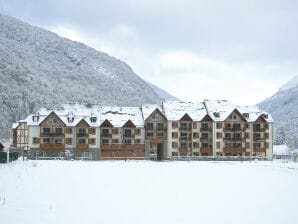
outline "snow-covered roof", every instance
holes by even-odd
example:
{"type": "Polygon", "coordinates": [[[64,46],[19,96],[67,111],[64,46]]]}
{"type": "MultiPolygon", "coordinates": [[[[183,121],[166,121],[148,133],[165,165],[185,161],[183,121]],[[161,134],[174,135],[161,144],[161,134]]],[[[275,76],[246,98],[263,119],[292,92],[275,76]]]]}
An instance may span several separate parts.
{"type": "Polygon", "coordinates": [[[225,121],[226,119],[235,109],[239,111],[248,122],[254,122],[261,116],[268,122],[273,122],[273,120],[272,116],[268,113],[264,111],[262,111],[259,107],[255,106],[238,106],[231,102],[227,100],[205,100],[204,102],[206,106],[209,116],[215,121],[225,121]]]}
{"type": "Polygon", "coordinates": [[[263,111],[257,106],[238,106],[237,109],[243,114],[247,114],[249,115],[244,118],[249,122],[254,122],[261,116],[268,122],[273,122],[273,120],[272,116],[268,113],[264,111],[263,111]],[[263,116],[264,115],[266,116],[263,116]]]}
{"type": "Polygon", "coordinates": [[[214,121],[223,121],[236,109],[236,105],[231,102],[227,100],[205,100],[204,102],[209,115],[214,121]]]}
{"type": "Polygon", "coordinates": [[[288,146],[286,145],[273,145],[273,154],[276,155],[280,155],[278,156],[285,155],[289,155],[290,152],[288,146]]]}
{"type": "Polygon", "coordinates": [[[130,120],[137,127],[143,127],[144,123],[141,108],[139,107],[126,107],[106,106],[102,106],[100,109],[100,121],[101,123],[107,120],[115,127],[122,127],[126,122],[130,120]]]}
{"type": "Polygon", "coordinates": [[[156,104],[143,104],[142,107],[142,111],[144,120],[145,120],[157,109],[165,116],[164,112],[161,106],[160,106],[156,104]]]}
{"type": "Polygon", "coordinates": [[[202,102],[196,102],[198,103],[190,102],[170,101],[164,101],[163,104],[165,114],[168,120],[179,120],[186,114],[187,114],[195,121],[201,121],[207,114],[206,108],[202,102]]]}

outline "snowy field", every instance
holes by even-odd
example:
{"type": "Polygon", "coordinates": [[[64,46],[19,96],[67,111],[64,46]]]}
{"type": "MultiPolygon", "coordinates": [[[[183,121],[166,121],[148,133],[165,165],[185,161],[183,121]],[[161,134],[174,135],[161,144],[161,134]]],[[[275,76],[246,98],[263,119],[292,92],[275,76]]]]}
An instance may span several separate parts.
{"type": "Polygon", "coordinates": [[[0,224],[55,224],[60,223],[83,224],[149,224],[158,223],[181,224],[185,223],[232,224],[249,223],[253,224],[298,223],[298,164],[277,162],[185,162],[113,161],[92,162],[82,161],[17,161],[8,165],[0,164],[0,224]]]}

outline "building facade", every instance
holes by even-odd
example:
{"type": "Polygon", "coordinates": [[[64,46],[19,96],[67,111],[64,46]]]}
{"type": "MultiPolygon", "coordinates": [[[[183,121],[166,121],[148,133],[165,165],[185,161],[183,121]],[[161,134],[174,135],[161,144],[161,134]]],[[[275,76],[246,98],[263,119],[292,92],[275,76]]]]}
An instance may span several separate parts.
{"type": "Polygon", "coordinates": [[[257,107],[241,107],[224,100],[207,100],[197,103],[173,101],[165,101],[160,105],[153,105],[145,104],[140,107],[108,107],[96,105],[88,105],[68,104],[56,109],[42,109],[13,125],[13,146],[20,150],[29,148],[31,157],[47,158],[66,157],[77,159],[123,159],[127,158],[146,159],[156,159],[161,160],[179,158],[223,158],[236,157],[272,159],[273,139],[273,121],[271,115],[261,110],[257,107]]]}

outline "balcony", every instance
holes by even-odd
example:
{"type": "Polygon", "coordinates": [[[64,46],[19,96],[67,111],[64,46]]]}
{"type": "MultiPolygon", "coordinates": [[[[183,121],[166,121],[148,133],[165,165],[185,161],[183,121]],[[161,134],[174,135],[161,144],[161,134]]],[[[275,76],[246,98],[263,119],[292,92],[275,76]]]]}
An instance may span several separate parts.
{"type": "Polygon", "coordinates": [[[101,138],[112,138],[112,134],[106,133],[102,133],[101,136],[101,138]]]}
{"type": "Polygon", "coordinates": [[[191,127],[186,128],[182,127],[184,128],[180,127],[179,130],[182,132],[191,132],[192,128],[191,130],[191,127]]]}
{"type": "Polygon", "coordinates": [[[156,130],[159,131],[167,131],[167,128],[165,127],[157,127],[156,130]]]}
{"type": "Polygon", "coordinates": [[[124,134],[123,137],[126,138],[134,138],[136,136],[133,134],[124,134]]]}
{"type": "Polygon", "coordinates": [[[254,141],[265,141],[267,139],[264,137],[254,137],[254,141]]]}
{"type": "Polygon", "coordinates": [[[212,131],[212,127],[202,127],[201,126],[200,131],[204,131],[207,132],[205,131],[210,132],[212,131]]]}
{"type": "Polygon", "coordinates": [[[254,128],[254,131],[257,132],[263,132],[267,130],[264,128],[254,128]]]}
{"type": "Polygon", "coordinates": [[[57,132],[42,132],[41,135],[41,137],[60,137],[64,136],[64,133],[62,132],[63,133],[59,132],[55,133],[57,132]]]}
{"type": "Polygon", "coordinates": [[[188,137],[180,137],[179,140],[182,141],[191,141],[192,139],[188,137]]]}
{"type": "Polygon", "coordinates": [[[246,151],[246,149],[242,147],[224,147],[224,153],[230,154],[234,154],[245,153],[246,151]]]}
{"type": "Polygon", "coordinates": [[[200,141],[212,141],[212,138],[208,137],[204,137],[200,138],[200,141]]]}
{"type": "Polygon", "coordinates": [[[77,137],[87,137],[88,134],[86,133],[77,133],[77,137]]]}

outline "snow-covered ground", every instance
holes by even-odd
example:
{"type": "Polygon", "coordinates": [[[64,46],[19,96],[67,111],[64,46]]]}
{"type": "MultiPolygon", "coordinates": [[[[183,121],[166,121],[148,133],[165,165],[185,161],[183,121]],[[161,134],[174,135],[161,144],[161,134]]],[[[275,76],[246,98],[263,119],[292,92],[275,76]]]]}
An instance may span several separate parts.
{"type": "Polygon", "coordinates": [[[88,162],[84,161],[17,161],[8,165],[0,164],[0,224],[64,223],[79,224],[106,224],[111,223],[132,224],[175,223],[179,224],[186,223],[231,224],[250,223],[255,224],[298,223],[297,205],[298,201],[298,164],[277,162],[182,162],[116,161],[88,162]]]}

